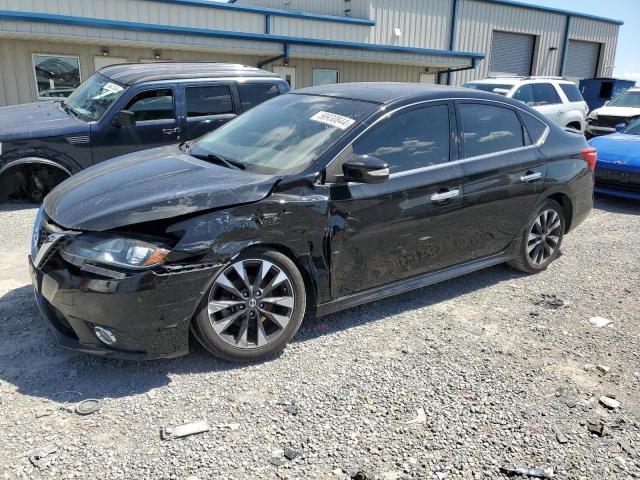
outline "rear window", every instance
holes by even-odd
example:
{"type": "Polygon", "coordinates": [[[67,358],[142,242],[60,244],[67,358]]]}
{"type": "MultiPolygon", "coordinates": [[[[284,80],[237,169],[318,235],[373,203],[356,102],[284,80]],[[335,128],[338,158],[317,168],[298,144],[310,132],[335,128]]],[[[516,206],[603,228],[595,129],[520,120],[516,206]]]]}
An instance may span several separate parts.
{"type": "Polygon", "coordinates": [[[475,89],[498,94],[502,95],[506,95],[513,87],[513,85],[506,84],[490,83],[475,83],[472,82],[464,84],[464,87],[469,88],[475,89]]]}
{"type": "Polygon", "coordinates": [[[249,83],[245,84],[238,84],[238,91],[243,110],[246,111],[274,97],[279,95],[279,91],[277,85],[269,83],[249,83]]]}
{"type": "Polygon", "coordinates": [[[575,84],[560,84],[561,89],[567,97],[570,102],[583,102],[584,100],[578,88],[575,84]]]}

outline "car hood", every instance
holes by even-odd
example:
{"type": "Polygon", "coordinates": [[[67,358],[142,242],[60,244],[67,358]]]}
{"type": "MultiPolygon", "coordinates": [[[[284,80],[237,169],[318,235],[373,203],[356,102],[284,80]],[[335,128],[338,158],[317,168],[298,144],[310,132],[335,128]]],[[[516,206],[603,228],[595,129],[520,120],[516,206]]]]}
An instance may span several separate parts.
{"type": "Polygon", "coordinates": [[[218,166],[187,155],[175,146],[152,149],[127,155],[101,163],[78,173],[56,187],[44,200],[44,210],[55,223],[65,228],[78,230],[101,231],[143,222],[165,219],[199,211],[258,201],[267,196],[280,177],[265,175],[218,166]]]}
{"type": "Polygon", "coordinates": [[[609,163],[614,164],[619,166],[640,167],[640,136],[636,135],[630,135],[619,133],[608,135],[591,139],[589,143],[598,150],[598,164],[609,163]]]}
{"type": "Polygon", "coordinates": [[[50,101],[4,107],[0,107],[0,141],[10,141],[54,136],[59,135],[89,132],[89,125],[62,110],[58,105],[50,101]]]}
{"type": "Polygon", "coordinates": [[[614,116],[618,117],[627,118],[636,116],[640,115],[640,108],[626,107],[605,106],[598,109],[594,110],[595,114],[605,116],[614,116]]]}

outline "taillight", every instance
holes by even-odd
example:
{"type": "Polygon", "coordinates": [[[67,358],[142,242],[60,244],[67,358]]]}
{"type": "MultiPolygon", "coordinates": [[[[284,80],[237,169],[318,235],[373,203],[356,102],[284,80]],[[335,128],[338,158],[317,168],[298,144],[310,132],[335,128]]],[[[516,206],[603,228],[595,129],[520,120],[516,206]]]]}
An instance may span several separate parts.
{"type": "Polygon", "coordinates": [[[588,147],[583,149],[581,153],[582,156],[587,163],[589,171],[594,171],[596,166],[597,160],[597,149],[593,147],[588,147]]]}

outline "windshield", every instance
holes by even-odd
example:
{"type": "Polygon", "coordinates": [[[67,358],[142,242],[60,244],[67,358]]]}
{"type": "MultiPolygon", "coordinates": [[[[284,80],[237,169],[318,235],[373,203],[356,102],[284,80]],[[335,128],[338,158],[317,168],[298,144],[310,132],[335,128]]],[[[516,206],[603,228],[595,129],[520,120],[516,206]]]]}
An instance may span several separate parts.
{"type": "Polygon", "coordinates": [[[242,165],[246,168],[268,174],[285,174],[300,171],[314,161],[341,137],[355,125],[374,112],[380,105],[374,103],[312,95],[287,94],[268,101],[243,114],[227,124],[203,137],[191,147],[190,153],[194,156],[203,157],[209,155],[242,165]]]}
{"type": "Polygon", "coordinates": [[[99,73],[95,73],[84,82],[65,100],[64,104],[68,107],[82,119],[86,121],[98,121],[108,109],[121,95],[124,91],[126,87],[104,76],[99,73]]]}
{"type": "Polygon", "coordinates": [[[640,118],[637,118],[637,119],[633,121],[627,126],[623,132],[623,133],[631,135],[640,135],[640,118]]]}
{"type": "Polygon", "coordinates": [[[465,87],[502,95],[506,95],[513,87],[513,85],[505,84],[483,83],[475,83],[471,82],[463,85],[465,87]]]}
{"type": "Polygon", "coordinates": [[[640,108],[640,91],[630,92],[628,91],[621,94],[610,101],[606,106],[625,107],[633,107],[640,108]]]}

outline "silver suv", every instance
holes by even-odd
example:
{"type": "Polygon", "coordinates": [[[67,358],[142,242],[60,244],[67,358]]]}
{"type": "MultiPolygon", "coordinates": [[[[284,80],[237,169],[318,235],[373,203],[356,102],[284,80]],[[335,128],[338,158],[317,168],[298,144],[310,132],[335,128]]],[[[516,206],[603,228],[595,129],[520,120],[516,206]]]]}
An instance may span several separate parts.
{"type": "Polygon", "coordinates": [[[503,95],[520,101],[532,107],[562,127],[567,127],[584,132],[586,125],[586,119],[589,109],[578,88],[573,82],[557,77],[512,77],[489,77],[483,80],[478,80],[466,83],[465,87],[477,89],[503,95]]]}

